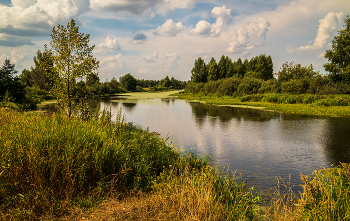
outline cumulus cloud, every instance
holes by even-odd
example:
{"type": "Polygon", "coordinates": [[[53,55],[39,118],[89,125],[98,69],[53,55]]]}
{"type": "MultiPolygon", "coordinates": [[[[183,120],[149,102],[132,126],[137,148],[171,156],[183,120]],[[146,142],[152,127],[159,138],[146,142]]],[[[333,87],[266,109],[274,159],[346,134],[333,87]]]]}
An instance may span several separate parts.
{"type": "Polygon", "coordinates": [[[230,24],[231,20],[231,9],[227,9],[225,5],[221,6],[223,7],[214,7],[211,12],[212,12],[212,16],[216,18],[216,19],[215,23],[211,24],[206,21],[202,20],[197,23],[195,28],[190,30],[191,35],[198,35],[204,37],[219,37],[223,29],[227,27],[230,24]]]}
{"type": "Polygon", "coordinates": [[[14,6],[18,6],[22,8],[26,8],[37,3],[37,0],[24,0],[26,1],[20,0],[11,0],[12,5],[14,6]]]}
{"type": "Polygon", "coordinates": [[[335,30],[336,30],[343,18],[344,14],[343,12],[338,13],[330,12],[325,16],[325,18],[319,20],[320,24],[318,30],[317,35],[312,45],[302,46],[297,49],[297,50],[301,51],[306,50],[314,50],[323,48],[327,43],[331,33],[335,30]]]}
{"type": "Polygon", "coordinates": [[[158,54],[155,50],[152,54],[148,55],[142,55],[141,58],[147,62],[155,62],[158,58],[158,54]]]}
{"type": "Polygon", "coordinates": [[[0,57],[0,63],[3,64],[7,58],[8,59],[12,62],[11,63],[16,63],[16,69],[21,66],[20,64],[27,58],[27,54],[26,53],[22,53],[15,49],[11,51],[11,55],[9,56],[6,54],[2,54],[0,57]]]}
{"type": "Polygon", "coordinates": [[[99,44],[96,48],[95,52],[99,53],[103,52],[116,51],[120,50],[120,46],[116,38],[115,39],[111,39],[108,35],[105,41],[105,42],[99,44]]]}
{"type": "Polygon", "coordinates": [[[157,7],[157,13],[163,15],[163,16],[167,16],[168,14],[173,12],[177,9],[192,9],[194,6],[194,0],[164,0],[159,3],[157,7]]]}
{"type": "Polygon", "coordinates": [[[245,27],[237,30],[233,30],[231,33],[232,40],[229,45],[229,48],[226,49],[226,51],[234,54],[238,54],[249,55],[251,50],[261,46],[265,46],[266,35],[268,31],[268,27],[270,26],[270,23],[264,19],[259,17],[258,22],[252,23],[247,24],[245,27]]]}
{"type": "Polygon", "coordinates": [[[172,19],[168,19],[163,25],[158,27],[154,33],[156,35],[161,35],[169,37],[173,37],[184,30],[185,30],[185,26],[182,25],[182,22],[175,23],[172,19]]]}
{"type": "Polygon", "coordinates": [[[103,75],[117,74],[115,73],[117,72],[122,72],[126,69],[126,65],[124,61],[121,53],[118,54],[114,56],[107,57],[101,60],[99,72],[103,75]]]}
{"type": "MultiPolygon", "coordinates": [[[[27,1],[19,0],[12,0],[12,6],[5,6],[0,4],[0,33],[21,37],[26,36],[32,37],[33,36],[47,36],[52,28],[58,24],[66,24],[72,18],[77,18],[80,14],[88,9],[89,2],[85,0],[25,0],[27,1]]],[[[22,45],[28,44],[27,39],[23,39],[22,45]]],[[[16,46],[21,45],[21,41],[17,41],[16,46]]],[[[15,44],[10,42],[10,46],[15,44]]]]}

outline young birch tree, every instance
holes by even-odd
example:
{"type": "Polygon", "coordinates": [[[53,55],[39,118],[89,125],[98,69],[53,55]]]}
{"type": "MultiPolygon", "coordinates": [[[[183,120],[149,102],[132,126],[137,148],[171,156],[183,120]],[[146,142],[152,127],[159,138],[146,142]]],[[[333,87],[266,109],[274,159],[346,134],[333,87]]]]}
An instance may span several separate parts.
{"type": "MultiPolygon", "coordinates": [[[[53,79],[53,84],[50,90],[52,94],[56,97],[59,107],[66,112],[69,117],[72,115],[73,110],[75,110],[80,103],[80,100],[86,98],[79,98],[74,89],[77,80],[87,76],[87,75],[96,71],[99,66],[99,62],[93,57],[92,52],[95,46],[94,45],[90,47],[88,44],[90,35],[79,32],[79,27],[77,27],[75,22],[73,19],[68,23],[67,27],[60,25],[53,27],[51,36],[53,40],[49,43],[51,47],[50,51],[52,52],[55,71],[47,73],[58,73],[54,75],[49,76],[53,79]]],[[[45,51],[48,50],[45,44],[45,51]]]]}

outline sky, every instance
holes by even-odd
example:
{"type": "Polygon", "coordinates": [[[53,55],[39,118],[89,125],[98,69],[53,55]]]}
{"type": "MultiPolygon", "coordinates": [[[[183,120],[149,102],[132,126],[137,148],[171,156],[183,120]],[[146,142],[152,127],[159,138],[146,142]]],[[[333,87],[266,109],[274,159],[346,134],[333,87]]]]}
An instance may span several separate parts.
{"type": "Polygon", "coordinates": [[[233,60],[251,58],[261,54],[270,55],[273,61],[275,74],[285,61],[299,63],[304,66],[313,65],[316,71],[327,75],[322,65],[328,61],[324,57],[325,50],[331,49],[333,37],[343,28],[345,16],[350,13],[350,0],[344,0],[157,0],[0,0],[0,60],[1,64],[8,58],[20,73],[24,69],[29,69],[34,65],[33,58],[38,50],[43,50],[45,44],[49,45],[51,40],[50,34],[53,27],[59,24],[66,26],[71,19],[75,20],[81,33],[90,34],[90,46],[95,45],[93,54],[100,63],[98,73],[101,81],[120,77],[128,73],[139,79],[151,79],[158,80],[167,76],[182,80],[190,80],[191,70],[196,59],[201,56],[207,64],[213,56],[218,62],[223,54],[233,60]]]}

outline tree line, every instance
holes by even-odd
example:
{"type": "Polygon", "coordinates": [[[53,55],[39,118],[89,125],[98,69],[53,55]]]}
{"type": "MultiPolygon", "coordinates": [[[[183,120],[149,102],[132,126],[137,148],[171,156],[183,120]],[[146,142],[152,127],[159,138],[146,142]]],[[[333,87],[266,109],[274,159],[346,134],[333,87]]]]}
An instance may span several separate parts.
{"type": "Polygon", "coordinates": [[[194,66],[191,71],[191,82],[188,83],[185,89],[185,92],[224,95],[239,95],[263,93],[318,94],[350,94],[350,18],[348,14],[345,19],[344,29],[338,31],[338,35],[332,40],[332,49],[326,50],[325,57],[329,61],[323,65],[328,74],[323,75],[315,71],[312,65],[306,66],[292,62],[285,62],[277,73],[273,74],[273,65],[271,57],[264,54],[253,57],[249,62],[246,58],[243,63],[241,58],[234,62],[227,56],[223,55],[217,64],[213,57],[207,65],[201,57],[194,61],[194,66]]]}

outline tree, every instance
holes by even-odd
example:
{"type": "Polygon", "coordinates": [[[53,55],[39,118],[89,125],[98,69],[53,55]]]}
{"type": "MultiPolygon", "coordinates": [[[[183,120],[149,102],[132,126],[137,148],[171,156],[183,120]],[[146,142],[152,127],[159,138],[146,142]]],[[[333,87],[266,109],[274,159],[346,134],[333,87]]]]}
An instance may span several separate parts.
{"type": "Polygon", "coordinates": [[[204,61],[200,56],[197,60],[195,60],[194,66],[191,71],[191,81],[195,83],[207,82],[207,78],[208,74],[207,75],[206,65],[204,61]]]}
{"type": "Polygon", "coordinates": [[[167,76],[163,79],[162,86],[165,87],[166,87],[166,88],[171,86],[171,82],[168,76],[167,76]]]}
{"type": "Polygon", "coordinates": [[[332,49],[326,50],[325,56],[328,60],[328,63],[324,64],[325,70],[331,73],[330,76],[332,80],[337,82],[340,81],[345,81],[350,82],[350,18],[348,14],[344,20],[345,24],[343,30],[338,31],[338,35],[333,38],[332,43],[332,49]]]}
{"type": "Polygon", "coordinates": [[[129,73],[125,75],[121,77],[120,76],[119,82],[120,80],[120,83],[125,90],[130,91],[136,91],[137,81],[130,73],[129,73]]]}
{"type": "Polygon", "coordinates": [[[30,73],[33,85],[31,86],[37,86],[41,89],[49,90],[53,85],[54,81],[54,80],[58,78],[58,74],[54,68],[54,60],[52,52],[50,50],[46,50],[42,52],[39,49],[33,59],[35,65],[36,66],[31,68],[31,73],[30,73]]]}
{"type": "Polygon", "coordinates": [[[279,82],[286,82],[291,80],[310,79],[317,75],[318,73],[314,71],[313,67],[312,65],[308,66],[301,66],[301,64],[294,64],[294,62],[288,63],[289,62],[284,62],[286,63],[282,64],[281,70],[277,73],[279,82]]]}
{"type": "Polygon", "coordinates": [[[218,66],[216,60],[212,57],[210,61],[207,66],[208,68],[208,82],[211,81],[215,81],[219,79],[218,73],[219,74],[218,70],[218,66]]]}
{"type": "Polygon", "coordinates": [[[227,61],[225,56],[223,55],[222,55],[219,61],[218,66],[219,78],[217,79],[222,79],[226,77],[227,71],[227,64],[226,66],[227,61]]]}
{"type": "MultiPolygon", "coordinates": [[[[52,53],[54,66],[52,71],[44,73],[53,81],[52,89],[50,87],[50,92],[54,95],[57,100],[59,106],[66,112],[69,117],[72,115],[72,111],[77,108],[81,108],[81,98],[79,94],[75,94],[74,86],[75,86],[77,80],[82,78],[95,71],[99,66],[99,62],[93,57],[92,53],[94,46],[88,46],[90,34],[79,33],[79,28],[73,19],[72,19],[66,27],[59,25],[57,27],[53,27],[51,36],[53,40],[50,42],[51,50],[47,49],[46,44],[44,53],[52,53]]],[[[43,67],[44,70],[51,67],[43,67]]]]}
{"type": "Polygon", "coordinates": [[[10,60],[6,59],[3,65],[0,70],[0,98],[3,99],[5,98],[8,99],[12,98],[16,101],[22,100],[25,96],[24,86],[21,82],[18,76],[15,75],[19,72],[15,69],[15,65],[11,64],[10,60]]]}

